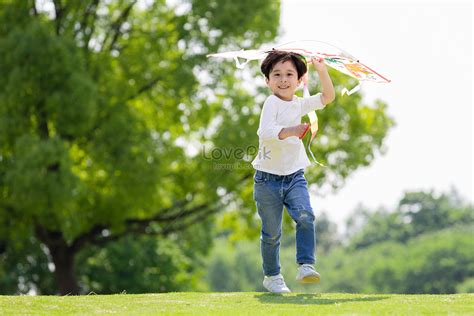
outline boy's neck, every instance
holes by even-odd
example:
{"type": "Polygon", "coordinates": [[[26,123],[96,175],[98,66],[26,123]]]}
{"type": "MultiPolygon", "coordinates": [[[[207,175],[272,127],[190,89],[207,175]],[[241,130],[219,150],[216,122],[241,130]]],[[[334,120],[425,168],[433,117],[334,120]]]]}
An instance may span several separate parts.
{"type": "Polygon", "coordinates": [[[277,95],[278,94],[272,94],[281,100],[286,101],[286,102],[293,101],[294,97],[294,95],[292,95],[290,99],[286,99],[277,95]]]}

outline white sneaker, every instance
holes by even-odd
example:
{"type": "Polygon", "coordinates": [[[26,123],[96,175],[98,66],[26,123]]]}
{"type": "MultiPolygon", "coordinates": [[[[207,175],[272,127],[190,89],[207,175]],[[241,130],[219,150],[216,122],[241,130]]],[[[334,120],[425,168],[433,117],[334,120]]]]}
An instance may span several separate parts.
{"type": "Polygon", "coordinates": [[[319,283],[320,281],[320,275],[319,273],[315,271],[314,267],[310,264],[301,264],[298,270],[298,273],[295,279],[301,283],[319,283]]]}
{"type": "Polygon", "coordinates": [[[279,275],[269,277],[265,275],[263,282],[263,286],[269,291],[273,293],[289,293],[291,292],[284,282],[284,278],[281,274],[277,274],[279,275]]]}

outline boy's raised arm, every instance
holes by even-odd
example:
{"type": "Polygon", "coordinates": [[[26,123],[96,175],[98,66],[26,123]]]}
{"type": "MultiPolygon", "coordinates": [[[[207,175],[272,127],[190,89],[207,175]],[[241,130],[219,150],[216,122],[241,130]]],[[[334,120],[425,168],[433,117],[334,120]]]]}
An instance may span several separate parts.
{"type": "Polygon", "coordinates": [[[325,105],[332,102],[335,98],[335,92],[333,84],[331,79],[329,75],[325,64],[323,59],[312,58],[311,61],[315,68],[318,73],[321,84],[322,89],[321,90],[322,95],[321,96],[321,102],[325,105]]]}

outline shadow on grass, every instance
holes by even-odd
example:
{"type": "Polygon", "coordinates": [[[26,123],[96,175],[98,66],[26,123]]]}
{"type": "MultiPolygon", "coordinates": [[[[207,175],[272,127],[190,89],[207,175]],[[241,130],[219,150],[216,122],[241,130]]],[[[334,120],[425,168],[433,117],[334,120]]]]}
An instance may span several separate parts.
{"type": "Polygon", "coordinates": [[[320,294],[297,294],[289,296],[277,294],[267,293],[259,294],[253,296],[263,303],[280,304],[290,304],[313,305],[326,305],[342,303],[353,302],[367,302],[383,300],[389,298],[388,296],[381,296],[363,297],[342,299],[336,299],[322,298],[320,294]]]}

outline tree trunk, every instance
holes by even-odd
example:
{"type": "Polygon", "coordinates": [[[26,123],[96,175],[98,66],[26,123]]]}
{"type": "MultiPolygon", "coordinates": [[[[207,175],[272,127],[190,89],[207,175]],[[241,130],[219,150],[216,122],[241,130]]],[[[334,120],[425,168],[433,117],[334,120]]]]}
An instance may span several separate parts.
{"type": "Polygon", "coordinates": [[[38,224],[35,229],[37,238],[46,245],[50,252],[55,267],[54,274],[60,295],[66,295],[70,294],[75,295],[79,294],[79,288],[74,271],[74,258],[78,248],[76,247],[69,246],[63,237],[62,232],[56,231],[50,231],[38,224]]]}
{"type": "Polygon", "coordinates": [[[55,269],[54,273],[57,284],[61,295],[65,295],[70,294],[75,295],[79,294],[79,288],[75,274],[74,269],[74,261],[75,253],[69,248],[58,247],[54,247],[49,249],[50,250],[55,269]]]}

